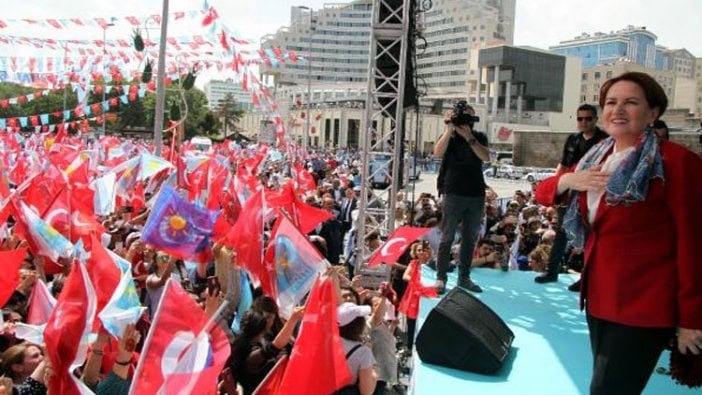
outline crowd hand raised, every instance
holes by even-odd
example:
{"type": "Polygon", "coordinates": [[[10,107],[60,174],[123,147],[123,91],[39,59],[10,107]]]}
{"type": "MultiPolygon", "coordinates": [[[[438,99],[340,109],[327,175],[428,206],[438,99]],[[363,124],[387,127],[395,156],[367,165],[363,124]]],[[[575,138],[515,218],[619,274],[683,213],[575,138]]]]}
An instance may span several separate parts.
{"type": "Polygon", "coordinates": [[[223,299],[221,293],[221,291],[217,290],[211,295],[208,289],[205,298],[205,313],[209,316],[207,317],[212,317],[217,311],[222,303],[223,299]]]}
{"type": "Polygon", "coordinates": [[[223,369],[220,375],[220,381],[218,385],[218,390],[222,393],[229,395],[233,395],[237,394],[237,388],[236,383],[231,372],[231,369],[227,367],[227,368],[223,369]]]}
{"type": "Polygon", "coordinates": [[[688,352],[694,355],[698,355],[702,354],[702,330],[682,328],[678,328],[678,333],[677,337],[678,341],[678,348],[681,354],[688,354],[688,352]]]}
{"type": "Polygon", "coordinates": [[[117,361],[121,361],[132,360],[133,354],[140,339],[140,333],[136,329],[135,324],[128,324],[125,328],[123,335],[119,338],[118,345],[118,350],[117,361]]]}
{"type": "Polygon", "coordinates": [[[294,308],[289,320],[289,321],[293,322],[297,322],[302,319],[305,310],[305,306],[298,306],[294,308]]]}
{"type": "Polygon", "coordinates": [[[604,189],[611,175],[610,173],[601,172],[601,165],[598,165],[589,169],[577,171],[577,172],[565,174],[560,178],[560,186],[565,187],[562,189],[569,189],[577,191],[600,191],[604,189]]]}

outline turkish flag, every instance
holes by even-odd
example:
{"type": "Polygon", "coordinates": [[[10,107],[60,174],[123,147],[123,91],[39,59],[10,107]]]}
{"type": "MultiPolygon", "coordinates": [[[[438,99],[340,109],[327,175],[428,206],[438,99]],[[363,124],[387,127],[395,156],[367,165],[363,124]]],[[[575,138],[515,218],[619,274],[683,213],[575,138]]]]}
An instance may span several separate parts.
{"type": "Polygon", "coordinates": [[[438,292],[434,286],[424,286],[421,282],[421,264],[416,260],[409,264],[413,266],[413,268],[408,286],[398,307],[398,311],[404,314],[409,318],[416,319],[418,315],[421,297],[438,297],[438,292]]]}
{"type": "Polygon", "coordinates": [[[278,391],[286,370],[288,363],[288,356],[283,356],[275,365],[255,390],[252,395],[275,395],[279,393],[278,391]]]}
{"type": "Polygon", "coordinates": [[[351,382],[351,374],[348,367],[339,331],[337,320],[337,301],[336,292],[332,279],[328,277],[324,279],[317,279],[310,293],[299,334],[294,344],[290,360],[278,392],[282,394],[330,394],[351,382]]]}
{"type": "Polygon", "coordinates": [[[381,263],[390,263],[396,261],[410,244],[428,232],[432,228],[419,227],[403,226],[394,230],[385,243],[373,253],[368,262],[369,267],[375,266],[381,263]]]}
{"type": "Polygon", "coordinates": [[[94,233],[91,236],[90,256],[86,263],[90,278],[95,287],[97,299],[97,312],[101,312],[112,296],[120,281],[121,274],[113,259],[104,247],[98,234],[94,233]]]}
{"type": "Polygon", "coordinates": [[[0,251],[0,306],[4,306],[20,283],[19,271],[23,261],[27,254],[27,247],[14,250],[6,251],[0,251]]]}
{"type": "Polygon", "coordinates": [[[33,325],[42,325],[47,323],[56,305],[57,301],[50,292],[43,280],[39,279],[35,282],[29,302],[29,309],[26,322],[33,325]]]}
{"type": "Polygon", "coordinates": [[[46,355],[49,359],[54,372],[48,384],[49,393],[66,394],[77,394],[86,393],[86,386],[73,374],[75,369],[83,364],[86,358],[89,334],[96,311],[96,300],[93,287],[84,265],[76,260],[62,290],[44,331],[44,339],[46,346],[46,355]]]}
{"type": "Polygon", "coordinates": [[[227,338],[220,326],[210,319],[200,307],[177,282],[169,279],[164,287],[164,291],[141,354],[129,393],[134,395],[145,394],[151,395],[160,393],[171,394],[181,393],[186,394],[194,393],[208,395],[217,395],[218,376],[230,355],[230,346],[227,338]]]}
{"type": "Polygon", "coordinates": [[[246,202],[239,217],[234,225],[220,242],[226,246],[235,248],[237,252],[237,262],[251,274],[261,282],[265,294],[272,295],[274,291],[273,284],[267,269],[263,266],[263,229],[265,210],[263,192],[259,190],[246,202]]]}

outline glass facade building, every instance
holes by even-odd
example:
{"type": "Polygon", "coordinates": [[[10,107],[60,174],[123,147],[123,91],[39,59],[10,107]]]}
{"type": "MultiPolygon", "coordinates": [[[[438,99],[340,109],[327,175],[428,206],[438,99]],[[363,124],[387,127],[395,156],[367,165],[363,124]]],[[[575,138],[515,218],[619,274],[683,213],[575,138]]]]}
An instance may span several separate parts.
{"type": "Polygon", "coordinates": [[[562,56],[525,48],[501,46],[481,50],[479,56],[479,68],[484,71],[486,82],[493,84],[490,102],[496,97],[498,101],[496,108],[509,108],[516,109],[521,105],[521,111],[563,112],[563,97],[566,68],[566,58],[562,56]],[[499,81],[496,88],[493,81],[499,81]],[[516,103],[521,100],[521,104],[516,103]]]}
{"type": "Polygon", "coordinates": [[[551,51],[563,55],[581,57],[583,68],[589,68],[624,60],[641,65],[646,68],[664,70],[668,68],[667,54],[656,45],[657,36],[649,31],[644,27],[638,27],[628,26],[627,28],[619,31],[608,33],[599,32],[592,34],[585,33],[571,40],[563,41],[557,45],[550,47],[551,51]]]}

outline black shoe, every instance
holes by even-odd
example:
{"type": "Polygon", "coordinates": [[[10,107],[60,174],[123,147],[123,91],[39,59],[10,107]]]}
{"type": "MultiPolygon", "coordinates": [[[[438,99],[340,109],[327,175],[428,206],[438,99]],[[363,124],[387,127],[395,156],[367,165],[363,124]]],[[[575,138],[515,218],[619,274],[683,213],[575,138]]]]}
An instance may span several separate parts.
{"type": "Polygon", "coordinates": [[[580,292],[581,288],[581,281],[579,278],[577,281],[569,286],[568,285],[568,290],[571,291],[576,292],[580,292]]]}
{"type": "Polygon", "coordinates": [[[558,279],[558,274],[556,273],[545,273],[543,274],[538,276],[533,279],[537,283],[545,283],[556,282],[558,279]]]}
{"type": "Polygon", "coordinates": [[[481,287],[476,284],[469,278],[459,278],[457,285],[459,287],[475,293],[479,293],[483,292],[481,287]]]}

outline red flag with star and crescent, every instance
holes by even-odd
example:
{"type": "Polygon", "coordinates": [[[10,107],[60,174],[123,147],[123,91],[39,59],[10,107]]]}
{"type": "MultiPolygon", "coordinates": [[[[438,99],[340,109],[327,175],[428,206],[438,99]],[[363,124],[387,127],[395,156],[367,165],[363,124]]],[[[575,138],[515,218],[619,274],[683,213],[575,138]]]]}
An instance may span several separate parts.
{"type": "Polygon", "coordinates": [[[387,263],[396,262],[397,260],[411,243],[418,239],[428,232],[432,228],[422,227],[403,226],[394,230],[385,243],[373,253],[368,262],[369,267],[377,266],[381,263],[387,263]]]}

